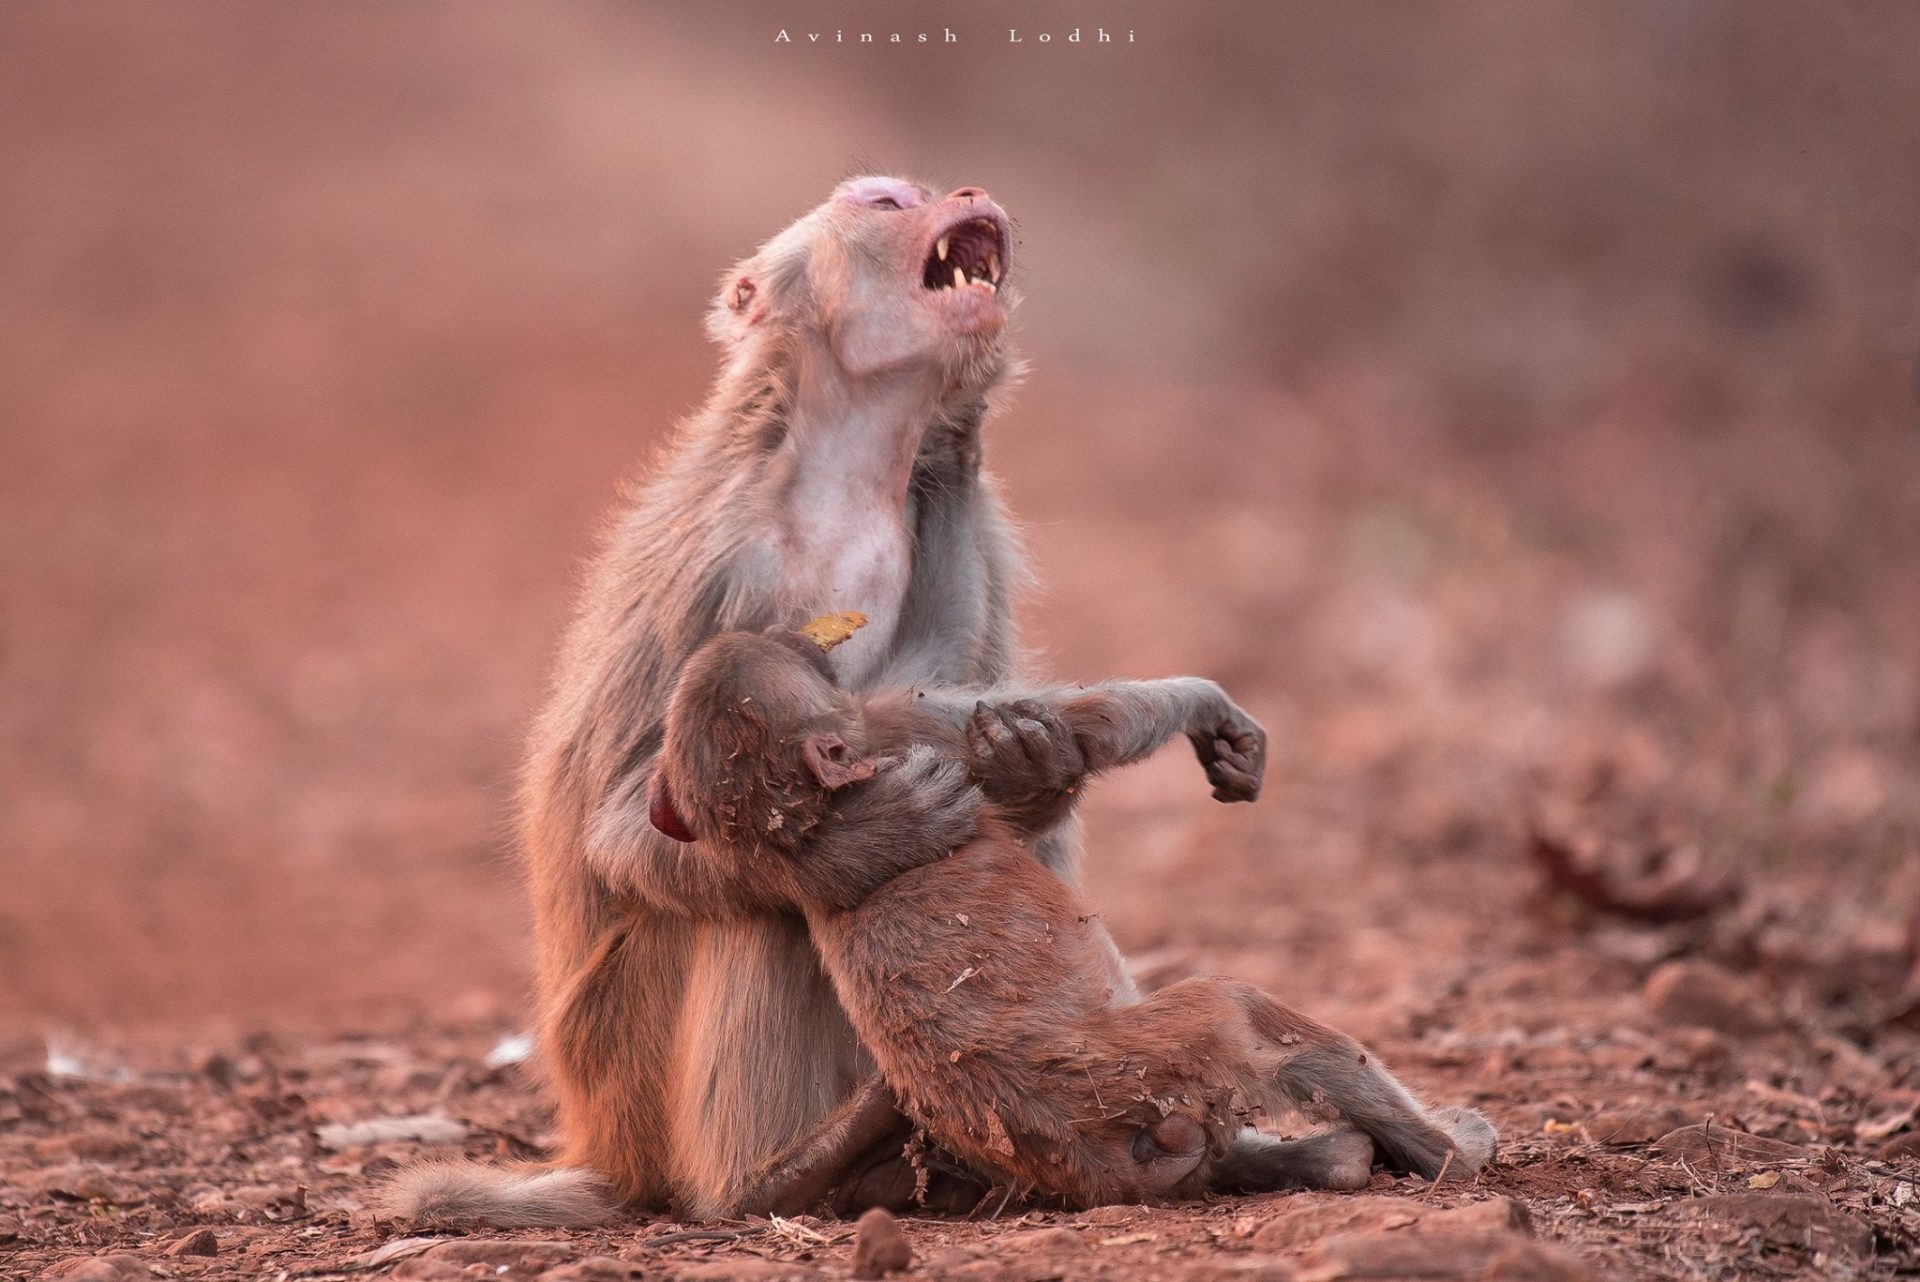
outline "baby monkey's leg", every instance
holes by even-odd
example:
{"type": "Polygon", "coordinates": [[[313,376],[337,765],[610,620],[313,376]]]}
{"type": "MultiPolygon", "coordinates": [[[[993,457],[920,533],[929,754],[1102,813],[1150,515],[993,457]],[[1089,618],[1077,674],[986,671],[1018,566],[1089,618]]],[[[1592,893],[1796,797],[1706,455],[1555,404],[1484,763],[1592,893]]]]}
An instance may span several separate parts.
{"type": "Polygon", "coordinates": [[[1434,1180],[1444,1172],[1463,1178],[1477,1171],[1496,1155],[1497,1136],[1492,1126],[1477,1111],[1459,1108],[1428,1110],[1385,1066],[1375,1054],[1354,1039],[1283,1004],[1257,988],[1239,981],[1216,981],[1238,998],[1256,1040],[1254,1062],[1268,1061],[1265,1082],[1248,1082],[1250,1097],[1266,1091],[1274,1102],[1309,1111],[1331,1108],[1370,1139],[1388,1166],[1434,1180]]]}
{"type": "Polygon", "coordinates": [[[833,1190],[855,1163],[901,1127],[903,1119],[895,1104],[893,1093],[877,1075],[864,1083],[843,1103],[819,1123],[748,1176],[736,1201],[737,1215],[797,1214],[810,1210],[833,1190]]]}
{"type": "Polygon", "coordinates": [[[847,1219],[875,1206],[892,1211],[934,1214],[964,1214],[977,1208],[992,1189],[988,1181],[966,1170],[957,1159],[930,1142],[912,1143],[913,1126],[903,1119],[900,1129],[856,1164],[833,1194],[833,1213],[847,1219]]]}
{"type": "Polygon", "coordinates": [[[925,745],[915,745],[900,758],[888,760],[873,776],[834,795],[834,817],[808,834],[798,853],[781,866],[801,902],[838,912],[856,908],[880,887],[905,872],[942,859],[974,837],[984,791],[973,783],[965,763],[944,757],[925,745]]]}
{"type": "Polygon", "coordinates": [[[1367,1135],[1349,1125],[1337,1129],[1295,1139],[1285,1139],[1248,1128],[1242,1131],[1212,1169],[1211,1185],[1216,1191],[1241,1193],[1297,1189],[1350,1190],[1364,1188],[1370,1180],[1375,1153],[1374,1145],[1367,1135]]]}
{"type": "Polygon", "coordinates": [[[1207,1173],[1210,1186],[1226,1191],[1259,1191],[1293,1187],[1354,1188],[1366,1184],[1375,1149],[1390,1167],[1435,1179],[1444,1171],[1463,1178],[1480,1169],[1494,1154],[1496,1135],[1484,1118],[1469,1109],[1429,1110],[1396,1079],[1370,1050],[1345,1034],[1288,1007],[1251,984],[1227,978],[1201,978],[1173,984],[1136,1005],[1114,1009],[1109,1016],[1119,1033],[1119,1042],[1148,1063],[1180,1046],[1207,1062],[1214,1080],[1225,1074],[1241,1107],[1272,1113],[1286,1108],[1340,1120],[1342,1129],[1289,1142],[1243,1129],[1207,1173]]]}
{"type": "Polygon", "coordinates": [[[966,1173],[936,1151],[915,1160],[906,1152],[913,1125],[898,1109],[892,1090],[875,1075],[812,1129],[757,1168],[743,1183],[729,1212],[734,1215],[796,1215],[810,1211],[831,1197],[833,1213],[849,1217],[876,1205],[899,1211],[916,1210],[938,1214],[959,1214],[975,1208],[987,1190],[986,1183],[966,1173]]]}

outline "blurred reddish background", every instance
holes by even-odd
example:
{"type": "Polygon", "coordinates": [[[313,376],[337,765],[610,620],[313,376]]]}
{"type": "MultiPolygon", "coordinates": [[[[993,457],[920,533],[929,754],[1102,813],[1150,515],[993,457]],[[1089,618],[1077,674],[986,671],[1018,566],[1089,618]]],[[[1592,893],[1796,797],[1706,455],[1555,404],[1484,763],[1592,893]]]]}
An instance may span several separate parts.
{"type": "Polygon", "coordinates": [[[1208,672],[1239,690],[1282,744],[1270,800],[1253,814],[1209,810],[1190,763],[1171,758],[1100,789],[1089,879],[1123,944],[1149,958],[1171,949],[1363,1008],[1419,981],[1406,942],[1455,958],[1526,949],[1524,831],[1543,807],[1594,806],[1738,867],[1804,937],[1895,937],[1920,883],[1920,418],[1911,387],[1920,245],[1920,9],[1902,5],[788,4],[6,6],[0,20],[0,843],[0,1029],[513,1003],[524,992],[526,939],[505,824],[515,754],[597,515],[711,375],[698,320],[717,273],[855,169],[984,185],[1017,216],[1031,377],[989,440],[1043,574],[1026,626],[1061,674],[1208,672]],[[776,30],[941,31],[961,46],[775,45],[776,30]],[[1133,45],[1066,45],[1067,29],[1135,29],[1133,45]],[[1006,26],[1057,33],[1051,46],[1002,44],[1006,26]]]}

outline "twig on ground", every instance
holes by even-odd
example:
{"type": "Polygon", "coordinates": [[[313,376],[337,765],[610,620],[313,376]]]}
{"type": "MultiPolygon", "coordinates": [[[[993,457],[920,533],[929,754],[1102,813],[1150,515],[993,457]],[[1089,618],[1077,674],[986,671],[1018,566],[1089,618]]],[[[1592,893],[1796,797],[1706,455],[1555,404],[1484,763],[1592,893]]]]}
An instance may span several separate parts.
{"type": "Polygon", "coordinates": [[[767,1230],[763,1226],[730,1230],[695,1230],[672,1233],[643,1241],[637,1244],[644,1248],[652,1248],[684,1242],[703,1241],[732,1241],[761,1234],[767,1230]]]}
{"type": "Polygon", "coordinates": [[[1430,1195],[1440,1184],[1445,1178],[1458,1150],[1450,1148],[1447,1153],[1439,1170],[1429,1185],[1418,1196],[1424,1197],[1430,1195]]]}

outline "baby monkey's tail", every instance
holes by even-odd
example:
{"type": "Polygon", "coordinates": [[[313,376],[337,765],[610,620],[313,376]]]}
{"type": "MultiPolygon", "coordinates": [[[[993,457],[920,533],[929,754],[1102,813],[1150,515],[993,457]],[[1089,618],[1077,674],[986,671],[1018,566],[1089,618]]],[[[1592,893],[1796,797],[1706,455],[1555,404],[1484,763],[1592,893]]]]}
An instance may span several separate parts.
{"type": "Polygon", "coordinates": [[[1470,1176],[1495,1156],[1498,1133],[1481,1113],[1467,1108],[1426,1109],[1386,1068],[1376,1055],[1353,1039],[1298,1013],[1251,987],[1242,994],[1253,1026],[1257,1034],[1287,1049],[1273,1085],[1287,1102],[1306,1111],[1336,1109],[1373,1141],[1388,1166],[1433,1180],[1445,1170],[1450,1177],[1470,1176]]]}
{"type": "Polygon", "coordinates": [[[587,1169],[530,1164],[498,1167],[460,1160],[422,1162],[401,1169],[376,1191],[373,1202],[383,1216],[425,1226],[466,1226],[484,1224],[499,1228],[540,1227],[583,1227],[603,1222],[617,1210],[609,1183],[596,1172],[587,1169]]]}

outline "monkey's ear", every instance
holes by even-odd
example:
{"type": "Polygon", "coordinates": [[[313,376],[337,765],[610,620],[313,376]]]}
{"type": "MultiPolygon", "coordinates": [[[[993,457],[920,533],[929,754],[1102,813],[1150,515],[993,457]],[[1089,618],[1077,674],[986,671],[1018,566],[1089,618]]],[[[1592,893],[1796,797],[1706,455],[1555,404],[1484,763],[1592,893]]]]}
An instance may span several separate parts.
{"type": "Polygon", "coordinates": [[[691,843],[696,839],[676,809],[670,793],[663,770],[656,768],[650,787],[649,817],[652,824],[658,831],[678,842],[691,843]]]}
{"type": "Polygon", "coordinates": [[[814,733],[806,736],[802,746],[802,758],[810,773],[823,788],[834,791],[871,778],[877,773],[877,763],[871,758],[855,758],[846,742],[837,735],[829,733],[814,733]]]}
{"type": "Polygon", "coordinates": [[[745,344],[763,331],[773,327],[781,315],[797,315],[804,293],[811,247],[818,231],[818,220],[809,218],[799,221],[736,266],[722,278],[718,294],[708,314],[709,335],[730,349],[745,344]]]}
{"type": "Polygon", "coordinates": [[[707,333],[723,347],[734,347],[744,341],[763,311],[754,304],[760,295],[760,283],[751,269],[751,263],[741,263],[737,269],[720,280],[720,292],[707,312],[707,333]]]}
{"type": "Polygon", "coordinates": [[[726,296],[726,305],[730,311],[737,313],[747,313],[751,307],[758,292],[758,286],[751,275],[742,274],[735,279],[726,296]]]}
{"type": "Polygon", "coordinates": [[[712,337],[724,345],[733,346],[743,342],[758,323],[766,317],[770,301],[763,287],[759,272],[751,262],[743,265],[723,280],[720,291],[708,316],[708,330],[712,337]]]}

